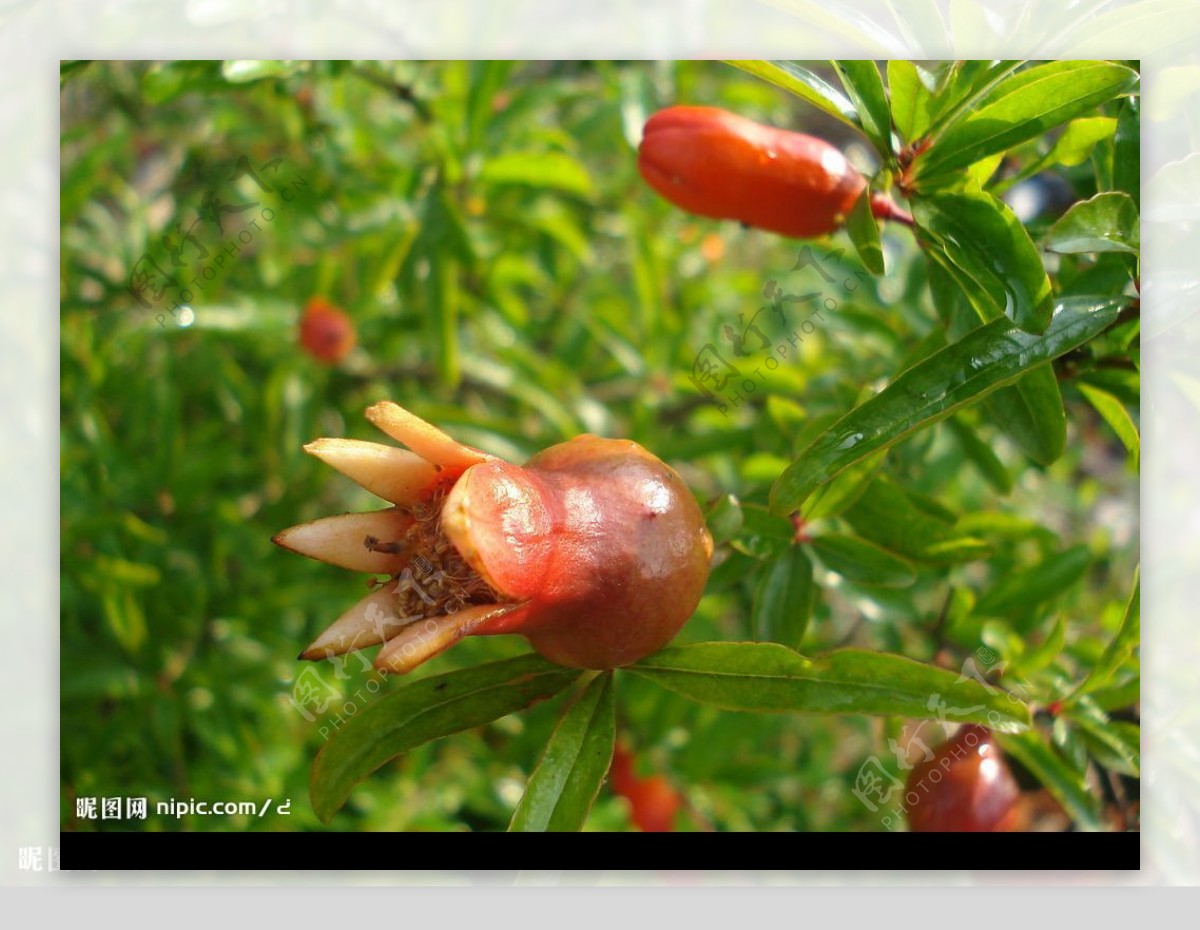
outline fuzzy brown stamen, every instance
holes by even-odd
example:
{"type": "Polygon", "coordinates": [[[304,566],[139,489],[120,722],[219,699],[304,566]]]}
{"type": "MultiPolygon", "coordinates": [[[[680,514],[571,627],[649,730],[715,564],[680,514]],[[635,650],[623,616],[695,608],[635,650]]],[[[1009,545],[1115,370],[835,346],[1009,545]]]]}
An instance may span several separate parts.
{"type": "Polygon", "coordinates": [[[416,519],[399,544],[401,551],[412,553],[412,559],[404,571],[394,577],[397,615],[401,617],[421,618],[440,616],[456,612],[467,606],[503,602],[507,600],[492,589],[465,560],[443,532],[441,517],[443,503],[450,485],[443,485],[426,499],[406,509],[416,519]]]}

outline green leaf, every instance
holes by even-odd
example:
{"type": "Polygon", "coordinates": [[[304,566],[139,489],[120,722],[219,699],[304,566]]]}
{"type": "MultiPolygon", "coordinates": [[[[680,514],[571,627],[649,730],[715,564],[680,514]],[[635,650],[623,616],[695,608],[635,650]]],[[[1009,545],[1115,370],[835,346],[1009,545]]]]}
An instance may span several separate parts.
{"type": "Polygon", "coordinates": [[[873,275],[884,275],[884,258],[880,238],[878,224],[871,210],[870,202],[871,192],[868,185],[854,204],[846,218],[846,230],[863,264],[873,275]]]}
{"type": "Polygon", "coordinates": [[[812,540],[811,546],[825,567],[853,583],[867,585],[889,587],[908,587],[916,581],[916,574],[912,565],[902,558],[880,547],[856,537],[842,534],[826,533],[812,540]]]}
{"type": "Polygon", "coordinates": [[[931,107],[930,134],[934,135],[955,123],[965,114],[984,96],[1025,62],[1019,60],[959,60],[950,63],[941,73],[931,107]]]}
{"type": "Polygon", "coordinates": [[[1027,676],[1049,666],[1060,654],[1065,643],[1066,625],[1062,618],[1058,618],[1055,622],[1053,627],[1040,644],[1026,652],[1017,660],[1016,667],[1020,674],[1027,676]]]}
{"type": "Polygon", "coordinates": [[[878,477],[864,492],[853,506],[844,512],[843,516],[859,535],[888,551],[913,560],[935,564],[949,564],[970,561],[990,555],[991,549],[985,542],[920,509],[903,490],[884,477],[878,477]]]}
{"type": "Polygon", "coordinates": [[[1083,578],[1091,561],[1091,552],[1085,544],[1048,557],[1027,569],[1007,574],[978,600],[975,613],[980,616],[1030,616],[1034,607],[1060,595],[1083,578]]]}
{"type": "Polygon", "coordinates": [[[1108,392],[1087,383],[1079,382],[1076,386],[1109,425],[1133,457],[1133,464],[1136,469],[1140,456],[1140,440],[1137,426],[1128,411],[1118,398],[1108,392]]]}
{"type": "Polygon", "coordinates": [[[1139,96],[1132,96],[1123,101],[1117,117],[1117,125],[1114,138],[1113,179],[1115,188],[1130,195],[1136,206],[1140,206],[1140,108],[1139,96]]]}
{"type": "Polygon", "coordinates": [[[887,451],[883,450],[847,468],[833,480],[824,485],[806,500],[801,510],[801,517],[805,523],[836,517],[852,506],[861,497],[878,473],[887,455],[887,451]]]}
{"type": "Polygon", "coordinates": [[[904,437],[947,416],[964,405],[979,400],[1033,368],[1063,354],[1095,337],[1114,321],[1124,298],[1070,297],[1057,303],[1049,326],[1041,336],[1022,332],[1005,318],[983,326],[901,374],[881,392],[841,418],[810,444],[771,487],[771,511],[782,514],[793,512],[815,490],[851,464],[880,449],[889,447],[904,437]]]}
{"type": "Polygon", "coordinates": [[[1081,713],[1082,707],[1068,713],[1068,717],[1079,729],[1087,748],[1100,764],[1109,769],[1134,778],[1140,778],[1140,727],[1126,721],[1112,721],[1102,711],[1096,710],[1081,713]]]}
{"type": "Polygon", "coordinates": [[[1014,697],[952,672],[899,656],[856,650],[840,650],[812,660],[777,644],[717,642],[668,648],[629,667],[627,671],[655,682],[690,699],[729,710],[768,713],[805,712],[901,716],[919,719],[941,719],[941,714],[957,722],[977,722],[1002,731],[1014,731],[1030,724],[1029,709],[1014,697]]]}
{"type": "Polygon", "coordinates": [[[1081,829],[1095,831],[1100,829],[1098,800],[1088,789],[1085,775],[1076,771],[1056,749],[1046,743],[1037,731],[998,736],[1001,748],[1029,770],[1045,787],[1081,829]]]}
{"type": "Polygon", "coordinates": [[[230,83],[246,83],[266,78],[286,77],[300,69],[303,63],[289,60],[227,60],[221,64],[221,74],[230,83]]]}
{"type": "Polygon", "coordinates": [[[1089,673],[1066,700],[1070,702],[1090,692],[1107,686],[1140,643],[1140,569],[1135,574],[1133,590],[1130,597],[1119,629],[1089,673]]]}
{"type": "Polygon", "coordinates": [[[930,125],[933,108],[933,98],[931,92],[932,77],[910,61],[902,59],[891,59],[887,65],[888,89],[891,101],[891,114],[896,127],[906,142],[911,142],[919,138],[930,125]]]}
{"type": "Polygon", "coordinates": [[[1123,252],[1137,254],[1140,248],[1139,219],[1137,206],[1128,194],[1121,192],[1103,192],[1072,206],[1047,232],[1045,240],[1047,249],[1061,253],[1123,252]]]}
{"type": "Polygon", "coordinates": [[[524,794],[515,811],[509,826],[509,832],[579,831],[583,825],[611,764],[615,740],[615,712],[613,678],[611,670],[595,677],[580,697],[563,714],[549,740],[538,764],[530,777],[524,794]]]}
{"type": "Polygon", "coordinates": [[[915,160],[914,180],[919,183],[945,179],[981,159],[1042,135],[1054,127],[1077,117],[1094,112],[1103,103],[1136,88],[1138,81],[1137,73],[1122,65],[1103,61],[1057,61],[1030,67],[999,82],[980,98],[968,114],[948,125],[929,149],[915,160]]]}
{"type": "Polygon", "coordinates": [[[973,462],[987,482],[1001,494],[1006,495],[1010,493],[1013,485],[1011,476],[990,445],[980,438],[973,427],[966,423],[959,417],[951,417],[946,421],[967,458],[973,462]]]}
{"type": "Polygon", "coordinates": [[[720,497],[710,508],[706,516],[706,521],[715,545],[721,545],[733,539],[740,531],[744,522],[744,518],[741,506],[736,496],[729,493],[720,497]]]}
{"type": "Polygon", "coordinates": [[[985,399],[984,406],[987,413],[1008,436],[1013,439],[1031,460],[1043,466],[1054,463],[1062,454],[1066,444],[1066,420],[1060,387],[1051,365],[1044,365],[1028,372],[1011,386],[1002,388],[985,399]]]}
{"type": "Polygon", "coordinates": [[[955,280],[985,323],[1006,315],[1027,332],[1041,333],[1047,324],[1054,306],[1050,284],[1039,253],[1028,233],[1009,207],[989,193],[981,191],[920,196],[912,201],[913,217],[922,233],[923,245],[955,280]]]}
{"type": "Polygon", "coordinates": [[[826,113],[857,129],[862,129],[858,115],[851,101],[843,94],[812,71],[789,61],[727,60],[727,63],[769,82],[797,96],[826,113]]]}
{"type": "Polygon", "coordinates": [[[772,562],[758,586],[752,609],[752,627],[756,639],[778,643],[791,648],[799,648],[810,618],[816,595],[812,565],[800,546],[793,544],[772,562]]]}
{"type": "Polygon", "coordinates": [[[317,816],[326,824],[345,801],[355,785],[392,758],[432,740],[488,723],[559,693],[582,674],[578,669],[564,669],[536,655],[529,654],[409,682],[354,715],[325,745],[314,761],[309,789],[317,816]]]}
{"type": "Polygon", "coordinates": [[[892,143],[891,114],[887,96],[880,74],[874,60],[834,60],[832,64],[857,111],[862,130],[873,144],[885,165],[895,166],[896,160],[892,143]]]}
{"type": "Polygon", "coordinates": [[[1047,155],[1038,164],[1039,169],[1055,165],[1061,165],[1071,167],[1081,164],[1089,158],[1097,144],[1113,135],[1117,121],[1110,117],[1089,117],[1074,120],[1068,124],[1047,155]]]}
{"type": "Polygon", "coordinates": [[[760,559],[772,557],[792,544],[795,533],[792,523],[786,517],[770,513],[767,509],[757,505],[746,504],[742,506],[743,524],[741,530],[731,542],[731,546],[736,550],[747,555],[760,559]]]}
{"type": "Polygon", "coordinates": [[[585,199],[594,197],[595,189],[590,176],[582,164],[571,156],[560,152],[509,152],[495,157],[484,163],[480,172],[480,179],[486,183],[499,185],[514,184],[555,190],[585,199]]]}

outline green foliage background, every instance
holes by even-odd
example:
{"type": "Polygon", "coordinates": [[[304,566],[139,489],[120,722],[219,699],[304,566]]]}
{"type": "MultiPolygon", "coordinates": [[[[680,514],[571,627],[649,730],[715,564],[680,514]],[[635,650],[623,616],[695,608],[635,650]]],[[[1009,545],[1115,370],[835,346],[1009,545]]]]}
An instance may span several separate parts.
{"type": "MultiPolygon", "coordinates": [[[[1040,463],[980,404],[912,434],[841,486],[846,499],[809,527],[812,547],[790,546],[791,524],[766,510],[771,483],[822,430],[946,340],[946,302],[932,302],[940,282],[909,230],[888,224],[883,233],[886,276],[867,274],[846,234],[809,244],[839,282],[796,264],[803,243],[683,214],[653,194],[636,173],[636,143],[648,114],[675,102],[702,103],[829,138],[870,173],[879,162],[864,138],[831,116],[746,72],[719,63],[97,62],[64,64],[62,83],[62,804],[64,829],[322,829],[308,801],[309,767],[337,710],[308,719],[294,703],[298,650],[364,592],[362,578],[286,554],[269,543],[280,528],[331,513],[374,508],[373,499],[300,451],[319,435],[376,439],[360,411],[389,397],[469,443],[516,461],[583,431],[633,438],[676,467],[712,513],[720,556],[705,598],[677,642],[776,638],[808,655],[845,645],[896,653],[958,670],[969,657],[1026,684],[1037,707],[1067,695],[1102,658],[1125,613],[1137,565],[1136,318],[1055,363],[1066,411],[1066,449],[1040,463]],[[689,379],[697,353],[767,306],[772,281],[785,291],[834,297],[836,304],[737,405],[708,401],[689,379]],[[130,273],[145,253],[170,266],[162,235],[178,235],[191,227],[210,258],[184,247],[195,297],[184,311],[169,297],[146,309],[128,292],[130,273]],[[314,294],[345,307],[356,323],[360,347],[337,367],[321,366],[297,346],[298,314],[314,294]],[[292,800],[289,817],[156,817],[155,800],[292,800]],[[147,821],[78,820],[76,797],[148,797],[147,821]],[[797,559],[815,565],[813,590],[781,590],[771,577],[795,578],[797,559]],[[214,189],[225,205],[259,205],[224,217],[221,233],[204,216],[214,189]],[[234,173],[243,155],[272,192],[234,173]]],[[[687,796],[682,829],[881,830],[880,820],[851,793],[861,764],[874,755],[898,773],[887,739],[900,733],[897,718],[740,714],[692,703],[634,674],[616,675],[616,717],[644,772],[665,772],[687,796]]],[[[504,829],[564,703],[562,696],[483,728],[418,747],[360,785],[329,826],[341,830],[504,829]]],[[[1135,775],[1137,660],[1124,652],[1086,712],[1093,725],[1042,721],[1052,771],[1090,796],[1095,824],[1113,771],[1135,775]]],[[[1078,201],[1112,188],[1123,172],[1116,102],[1019,145],[975,180],[998,194],[1027,174],[1053,169],[1078,201]]],[[[1055,293],[1121,294],[1131,274],[1124,252],[1052,257],[1055,293]]],[[[432,664],[434,673],[524,652],[522,639],[467,640],[432,664]]],[[[377,678],[354,660],[319,673],[361,711],[377,678]]],[[[627,828],[625,804],[603,791],[585,828],[627,828]]],[[[786,340],[805,316],[758,316],[773,346],[786,340]]],[[[1027,224],[1040,243],[1053,217],[1027,224]]]]}

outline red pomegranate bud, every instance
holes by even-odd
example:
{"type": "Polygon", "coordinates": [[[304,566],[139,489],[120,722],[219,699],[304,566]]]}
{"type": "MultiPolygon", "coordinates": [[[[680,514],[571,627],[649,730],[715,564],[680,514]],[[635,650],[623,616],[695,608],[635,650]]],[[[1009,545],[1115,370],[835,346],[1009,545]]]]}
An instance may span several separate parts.
{"type": "Polygon", "coordinates": [[[547,659],[568,666],[606,670],[631,663],[665,646],[694,612],[708,577],[713,544],[696,501],[675,471],[634,442],[584,435],[542,451],[521,468],[464,445],[395,404],[382,401],[367,410],[367,419],[411,450],[346,439],[319,439],[304,448],[395,506],[383,511],[329,517],[283,531],[273,541],[292,551],[353,570],[389,575],[392,579],[351,608],[306,649],[301,658],[317,659],[384,642],[375,666],[406,673],[467,635],[522,634],[547,659]]]}
{"type": "Polygon", "coordinates": [[[643,178],[663,197],[690,213],[717,219],[730,219],[790,237],[811,237],[835,231],[866,186],[865,179],[835,147],[816,137],[762,125],[730,112],[711,107],[675,106],[654,114],[646,124],[637,162],[643,178]]]}
{"type": "Polygon", "coordinates": [[[309,301],[301,318],[299,337],[301,346],[312,356],[323,363],[334,364],[342,360],[356,345],[356,332],[353,323],[346,313],[319,297],[313,297],[309,301]]]}
{"type": "Polygon", "coordinates": [[[667,778],[661,775],[652,775],[642,779],[635,773],[633,755],[619,741],[614,748],[614,753],[609,775],[611,787],[614,793],[626,799],[629,805],[630,818],[634,825],[644,832],[673,832],[676,816],[683,805],[682,797],[667,778]]]}
{"type": "Polygon", "coordinates": [[[999,748],[986,728],[968,724],[935,751],[932,758],[916,766],[911,772],[906,785],[905,808],[910,830],[914,832],[1007,832],[1018,828],[1019,813],[1017,805],[1019,788],[999,748]]]}

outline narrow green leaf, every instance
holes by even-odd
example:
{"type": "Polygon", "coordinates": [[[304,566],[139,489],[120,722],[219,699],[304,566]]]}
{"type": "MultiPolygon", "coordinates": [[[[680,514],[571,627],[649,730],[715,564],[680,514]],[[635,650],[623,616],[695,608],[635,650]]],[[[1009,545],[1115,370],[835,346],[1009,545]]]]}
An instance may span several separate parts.
{"type": "Polygon", "coordinates": [[[1030,732],[998,736],[1002,749],[1019,762],[1039,780],[1081,829],[1095,831],[1100,829],[1098,800],[1089,790],[1084,775],[1074,770],[1069,762],[1061,756],[1057,750],[1047,744],[1039,733],[1030,732]]]}
{"type": "Polygon", "coordinates": [[[1088,692],[1087,699],[1097,707],[1106,712],[1113,712],[1122,710],[1132,707],[1140,702],[1140,675],[1135,676],[1118,684],[1105,687],[1099,687],[1088,692]]]}
{"type": "Polygon", "coordinates": [[[741,505],[736,496],[729,494],[721,496],[709,509],[706,518],[707,524],[715,545],[721,545],[733,539],[740,531],[744,522],[744,518],[741,505]]]}
{"type": "Polygon", "coordinates": [[[1039,162],[1039,168],[1044,168],[1054,165],[1061,165],[1071,167],[1081,164],[1090,157],[1096,145],[1113,135],[1116,128],[1116,119],[1109,117],[1087,117],[1074,120],[1068,124],[1045,158],[1039,162]]]}
{"type": "Polygon", "coordinates": [[[846,219],[846,230],[860,259],[869,272],[876,275],[884,274],[884,258],[880,238],[878,224],[871,210],[870,201],[871,192],[869,186],[864,188],[862,194],[855,202],[846,219]]]}
{"type": "Polygon", "coordinates": [[[914,176],[917,183],[943,179],[985,157],[1006,150],[1045,133],[1054,127],[1082,115],[1093,113],[1101,104],[1137,88],[1137,73],[1122,65],[1103,61],[1058,61],[1032,66],[1009,77],[992,87],[965,116],[947,127],[930,148],[917,159],[914,176]]]}
{"type": "Polygon", "coordinates": [[[730,710],[766,713],[797,712],[865,714],[981,723],[1002,731],[1015,731],[1030,724],[1029,709],[1013,696],[953,672],[894,655],[845,649],[811,660],[778,644],[717,642],[669,648],[626,668],[690,699],[730,710]]]}
{"type": "Polygon", "coordinates": [[[310,792],[315,812],[327,824],[358,782],[393,758],[427,742],[487,723],[559,693],[581,674],[580,670],[562,668],[532,653],[409,682],[357,713],[327,742],[314,761],[310,781],[310,792]]]}
{"type": "Polygon", "coordinates": [[[1109,769],[1134,778],[1140,778],[1140,727],[1126,721],[1112,721],[1099,710],[1088,713],[1070,712],[1069,717],[1079,728],[1087,748],[1100,764],[1109,769]]]}
{"type": "Polygon", "coordinates": [[[1083,578],[1091,561],[1090,551],[1086,545],[1080,545],[1048,557],[1027,569],[1007,574],[978,599],[975,611],[978,616],[1030,616],[1034,607],[1060,595],[1083,578]]]}
{"type": "Polygon", "coordinates": [[[1031,460],[1043,466],[1051,464],[1062,455],[1066,444],[1066,418],[1060,388],[1051,365],[1043,365],[1028,372],[1009,387],[1004,387],[984,399],[985,411],[1025,453],[1031,460]]]}
{"type": "Polygon", "coordinates": [[[1125,299],[1073,297],[1058,302],[1048,328],[1039,336],[1020,331],[1007,320],[998,320],[980,328],[899,375],[886,389],[836,421],[797,458],[771,487],[771,511],[782,514],[793,512],[817,488],[855,462],[954,412],[1020,377],[1024,373],[1088,341],[1112,323],[1125,299]]]}
{"type": "Polygon", "coordinates": [[[1036,333],[1044,331],[1054,307],[1049,280],[1038,251],[1025,228],[1008,206],[986,191],[928,195],[913,199],[913,215],[922,233],[923,245],[956,280],[985,323],[1005,315],[1026,331],[1036,333]]]}
{"type": "Polygon", "coordinates": [[[613,678],[611,670],[595,677],[580,697],[563,714],[545,747],[542,757],[530,777],[524,794],[515,811],[509,826],[509,832],[548,832],[577,831],[581,829],[603,782],[612,760],[615,740],[615,712],[613,678]]]}
{"type": "Polygon", "coordinates": [[[1140,97],[1132,96],[1122,102],[1118,115],[1114,141],[1113,178],[1115,188],[1130,195],[1136,207],[1140,207],[1140,97]]]}
{"type": "Polygon", "coordinates": [[[1140,457],[1140,439],[1137,426],[1128,411],[1118,398],[1104,390],[1080,381],[1076,386],[1113,430],[1132,456],[1136,468],[1140,457]]]}
{"type": "Polygon", "coordinates": [[[1013,485],[1012,477],[991,446],[979,437],[972,426],[966,423],[959,417],[951,417],[946,421],[967,458],[973,462],[986,481],[1000,493],[1006,495],[1010,493],[1013,485]]]}
{"type": "Polygon", "coordinates": [[[1137,254],[1140,248],[1139,218],[1136,204],[1128,194],[1121,192],[1102,192],[1087,200],[1074,204],[1047,232],[1045,240],[1047,249],[1061,253],[1123,252],[1137,254]]]}
{"type": "Polygon", "coordinates": [[[929,135],[934,138],[953,125],[966,114],[986,95],[1025,62],[1018,60],[958,60],[950,63],[942,71],[931,108],[929,135]]]}
{"type": "Polygon", "coordinates": [[[862,128],[854,106],[847,97],[812,71],[789,61],[727,60],[727,63],[769,82],[797,96],[826,113],[857,129],[862,128]]]}
{"type": "Polygon", "coordinates": [[[893,587],[908,587],[916,581],[916,574],[912,565],[904,559],[876,545],[856,537],[842,534],[826,533],[812,540],[811,546],[825,567],[853,583],[872,586],[893,587]]]}
{"type": "Polygon", "coordinates": [[[485,183],[498,185],[517,184],[531,187],[552,189],[588,200],[595,194],[594,185],[586,168],[572,156],[559,152],[509,152],[494,157],[485,162],[480,171],[480,179],[485,183]]]}
{"type": "Polygon", "coordinates": [[[775,642],[794,649],[799,647],[809,622],[816,594],[812,565],[800,546],[793,544],[773,561],[758,586],[752,609],[752,629],[757,640],[775,642]]]}
{"type": "Polygon", "coordinates": [[[1060,616],[1055,622],[1053,627],[1040,644],[1023,654],[1016,662],[1016,669],[1023,675],[1027,676],[1048,667],[1060,654],[1065,643],[1066,624],[1060,616]]]}
{"type": "Polygon", "coordinates": [[[896,160],[892,142],[891,113],[885,88],[874,60],[861,60],[834,60],[832,64],[853,104],[858,114],[862,129],[874,146],[885,165],[895,166],[896,160]]]}
{"type": "Polygon", "coordinates": [[[1125,613],[1119,629],[1087,676],[1075,689],[1067,700],[1071,701],[1083,695],[1106,686],[1111,682],[1116,673],[1140,644],[1140,570],[1135,574],[1133,591],[1127,604],[1125,613]]]}
{"type": "Polygon", "coordinates": [[[893,122],[905,141],[911,143],[920,137],[930,124],[933,107],[933,99],[931,91],[932,77],[910,61],[902,59],[891,59],[887,65],[887,76],[893,122]]]}
{"type": "Polygon", "coordinates": [[[794,533],[794,528],[790,520],[783,516],[772,514],[760,505],[747,504],[742,506],[743,524],[741,530],[731,541],[731,545],[735,550],[758,559],[773,557],[792,544],[794,533]]]}
{"type": "Polygon", "coordinates": [[[890,552],[911,560],[940,565],[970,561],[991,555],[991,548],[981,539],[959,530],[950,523],[936,517],[917,507],[905,492],[885,477],[877,477],[843,516],[861,537],[890,552]]]}
{"type": "Polygon", "coordinates": [[[887,451],[883,450],[845,469],[835,478],[820,488],[806,500],[800,512],[805,523],[836,517],[852,506],[861,497],[878,473],[887,455],[887,451]]]}

